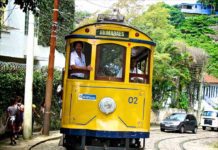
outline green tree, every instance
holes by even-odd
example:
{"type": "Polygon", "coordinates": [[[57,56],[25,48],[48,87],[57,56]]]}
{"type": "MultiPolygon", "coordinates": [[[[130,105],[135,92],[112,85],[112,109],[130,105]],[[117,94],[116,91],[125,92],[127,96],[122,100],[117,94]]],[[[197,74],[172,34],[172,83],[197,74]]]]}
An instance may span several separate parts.
{"type": "Polygon", "coordinates": [[[170,17],[169,12],[169,10],[163,7],[164,5],[164,3],[158,3],[154,5],[152,5],[150,6],[147,11],[132,20],[130,24],[133,26],[135,26],[146,33],[147,34],[157,43],[156,50],[159,52],[163,52],[163,51],[165,48],[165,46],[172,42],[172,38],[176,33],[177,32],[174,27],[170,24],[168,18],[170,17]]]}
{"type": "Polygon", "coordinates": [[[163,105],[169,97],[173,98],[173,105],[174,107],[178,106],[179,98],[185,87],[185,84],[190,81],[189,64],[188,54],[184,52],[179,51],[175,45],[173,45],[174,39],[179,33],[175,29],[170,23],[169,19],[170,17],[169,10],[164,3],[157,3],[157,4],[150,6],[146,12],[132,20],[131,25],[135,26],[146,33],[151,36],[151,37],[157,44],[155,53],[154,58],[154,65],[153,88],[153,98],[154,102],[153,108],[159,108],[163,106],[163,105]]]}
{"type": "MultiPolygon", "coordinates": [[[[37,11],[37,0],[15,0],[14,3],[15,4],[20,5],[20,9],[21,9],[25,12],[29,11],[30,10],[34,12],[32,13],[36,13],[37,11]]],[[[0,0],[0,9],[6,7],[7,3],[8,5],[8,0],[0,0]]]]}
{"type": "MultiPolygon", "coordinates": [[[[119,13],[125,14],[125,21],[128,23],[130,23],[132,19],[133,19],[141,13],[142,13],[142,10],[144,10],[143,5],[140,4],[143,3],[143,0],[120,0],[116,3],[114,3],[112,7],[119,10],[121,12],[119,13]]],[[[112,8],[111,11],[108,13],[112,13],[112,8]]]]}
{"type": "MultiPolygon", "coordinates": [[[[34,15],[35,14],[39,13],[37,11],[37,0],[15,0],[14,3],[15,4],[19,5],[21,10],[23,10],[25,12],[29,11],[29,10],[33,11],[34,15]]],[[[3,21],[4,9],[8,3],[8,0],[0,0],[0,32],[1,32],[2,29],[4,25],[3,23],[4,23],[3,21]]],[[[1,37],[1,33],[0,33],[0,37],[1,37]]]]}
{"type": "MultiPolygon", "coordinates": [[[[57,42],[56,47],[58,51],[63,52],[65,51],[65,39],[64,39],[66,35],[70,34],[70,33],[74,28],[74,17],[75,7],[74,0],[72,1],[66,0],[62,0],[59,4],[59,10],[58,23],[57,38],[57,42]]],[[[40,10],[39,25],[39,44],[45,46],[49,46],[50,44],[50,35],[52,23],[53,5],[53,0],[40,0],[38,4],[40,10]]]]}
{"type": "Polygon", "coordinates": [[[83,20],[89,17],[91,17],[91,14],[89,12],[85,11],[76,11],[75,14],[75,20],[76,24],[78,24],[83,20]]]}
{"type": "Polygon", "coordinates": [[[91,24],[95,22],[96,22],[97,18],[97,13],[91,14],[87,14],[89,13],[82,11],[77,12],[75,13],[75,17],[76,27],[82,26],[84,25],[91,24]]]}
{"type": "Polygon", "coordinates": [[[8,0],[0,0],[0,9],[6,7],[7,3],[8,5],[8,0]]]}
{"type": "Polygon", "coordinates": [[[201,15],[203,16],[198,16],[194,17],[196,16],[185,18],[187,19],[183,22],[181,27],[179,28],[181,32],[185,35],[187,34],[191,34],[191,36],[197,37],[203,34],[214,34],[215,32],[211,29],[208,27],[212,24],[215,24],[216,22],[216,20],[211,18],[207,16],[205,16],[201,15]]]}
{"type": "Polygon", "coordinates": [[[190,62],[188,58],[189,58],[187,53],[179,51],[176,46],[169,44],[171,45],[166,46],[165,52],[161,53],[155,52],[154,61],[154,66],[153,87],[153,97],[154,101],[160,104],[163,104],[167,99],[167,98],[171,97],[172,101],[171,107],[175,107],[179,106],[178,104],[180,97],[181,93],[185,91],[185,85],[190,82],[190,72],[188,67],[190,62]]]}
{"type": "Polygon", "coordinates": [[[181,11],[181,10],[175,7],[165,4],[164,3],[164,7],[168,9],[169,11],[170,16],[169,18],[171,25],[175,26],[176,27],[180,26],[182,23],[183,21],[184,23],[185,17],[184,15],[181,11]]]}
{"type": "MultiPolygon", "coordinates": [[[[25,65],[16,64],[10,63],[1,63],[0,68],[0,96],[1,94],[0,101],[0,118],[4,116],[6,112],[7,108],[10,104],[10,99],[15,97],[18,96],[24,97],[25,81],[25,65]]],[[[47,68],[36,69],[35,67],[33,77],[33,102],[37,107],[37,111],[39,111],[40,106],[43,101],[45,98],[45,89],[47,77],[47,72],[48,72],[47,68]]],[[[52,105],[52,110],[56,115],[50,116],[52,117],[51,121],[52,129],[58,129],[60,121],[59,120],[59,113],[60,109],[58,106],[58,99],[56,90],[58,85],[61,83],[61,75],[60,71],[56,70],[54,72],[53,92],[52,105]]],[[[41,121],[39,120],[35,120],[39,123],[41,123],[41,121]]]]}
{"type": "Polygon", "coordinates": [[[211,6],[213,10],[214,15],[215,13],[215,11],[218,10],[218,0],[199,0],[197,1],[207,6],[211,6]]]}
{"type": "Polygon", "coordinates": [[[214,40],[209,37],[210,34],[218,34],[217,31],[215,31],[210,27],[216,25],[217,20],[218,22],[218,17],[216,16],[205,16],[199,15],[201,16],[194,16],[186,18],[186,19],[178,29],[182,32],[182,34],[178,34],[177,38],[179,38],[183,39],[191,46],[198,47],[206,50],[207,53],[208,51],[209,57],[207,68],[207,72],[217,77],[218,77],[218,53],[217,48],[218,50],[218,45],[214,40]]]}

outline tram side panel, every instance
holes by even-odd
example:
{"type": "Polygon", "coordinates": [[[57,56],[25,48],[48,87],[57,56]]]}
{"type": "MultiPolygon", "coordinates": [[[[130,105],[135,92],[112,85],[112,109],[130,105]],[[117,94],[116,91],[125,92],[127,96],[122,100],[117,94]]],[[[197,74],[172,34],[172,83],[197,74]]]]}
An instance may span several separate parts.
{"type": "Polygon", "coordinates": [[[62,124],[62,128],[77,129],[83,129],[103,131],[132,131],[149,132],[150,124],[150,107],[151,103],[150,86],[125,86],[127,85],[118,86],[116,83],[109,86],[105,83],[103,83],[96,85],[96,83],[90,83],[88,84],[82,81],[80,82],[71,81],[67,82],[66,99],[64,100],[62,124]],[[116,108],[114,112],[110,114],[105,114],[100,111],[99,107],[99,103],[104,97],[109,97],[113,99],[116,104],[116,108]]]}

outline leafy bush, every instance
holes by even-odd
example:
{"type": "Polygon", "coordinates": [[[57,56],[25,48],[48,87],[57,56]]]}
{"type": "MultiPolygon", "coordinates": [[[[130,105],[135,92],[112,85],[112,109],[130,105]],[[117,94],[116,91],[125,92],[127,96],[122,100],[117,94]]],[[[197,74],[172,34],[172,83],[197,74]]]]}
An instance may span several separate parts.
{"type": "MultiPolygon", "coordinates": [[[[0,116],[4,115],[8,106],[10,105],[10,98],[14,98],[15,96],[19,96],[24,97],[25,83],[25,66],[23,66],[15,64],[5,64],[0,66],[0,96],[1,94],[0,101],[0,116]]],[[[45,94],[47,75],[47,68],[43,68],[39,69],[34,69],[33,82],[33,102],[37,107],[37,112],[39,112],[40,106],[42,102],[43,102],[45,98],[45,94]]],[[[51,116],[51,129],[55,129],[59,128],[60,121],[59,120],[59,113],[60,109],[58,106],[58,98],[56,92],[57,87],[61,82],[61,72],[57,70],[54,71],[53,90],[53,96],[51,104],[51,111],[55,113],[55,115],[51,116]]],[[[40,123],[42,122],[42,118],[40,119],[36,119],[36,122],[40,123]]]]}
{"type": "Polygon", "coordinates": [[[199,16],[191,16],[186,18],[186,19],[180,27],[178,29],[184,34],[179,34],[178,39],[180,35],[181,36],[180,38],[185,40],[190,46],[192,46],[200,48],[205,49],[208,54],[209,54],[209,58],[207,66],[207,73],[214,75],[216,77],[218,77],[218,72],[217,68],[218,66],[218,62],[217,64],[218,59],[217,57],[218,53],[217,48],[218,50],[218,45],[214,40],[209,37],[209,35],[212,35],[217,34],[214,30],[209,27],[214,26],[216,26],[218,21],[218,17],[216,16],[205,16],[201,15],[199,16]]]}
{"type": "Polygon", "coordinates": [[[183,93],[181,93],[179,98],[179,102],[177,108],[184,109],[184,110],[188,110],[189,104],[189,102],[187,94],[183,93]]]}
{"type": "Polygon", "coordinates": [[[158,110],[162,108],[162,103],[156,100],[152,102],[152,110],[158,110]]]}

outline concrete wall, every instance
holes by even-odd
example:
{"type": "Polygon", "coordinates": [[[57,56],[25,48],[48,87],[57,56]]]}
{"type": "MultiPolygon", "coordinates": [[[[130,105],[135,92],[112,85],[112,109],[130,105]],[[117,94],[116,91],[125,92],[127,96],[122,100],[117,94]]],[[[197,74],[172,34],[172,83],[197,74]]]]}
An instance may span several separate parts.
{"type": "MultiPolygon", "coordinates": [[[[186,113],[185,112],[185,110],[173,108],[164,108],[166,109],[162,109],[155,111],[152,110],[151,113],[151,117],[150,122],[153,124],[158,124],[164,119],[168,116],[173,113],[180,112],[186,113]]],[[[194,114],[196,117],[196,112],[189,112],[187,113],[194,114]]]]}

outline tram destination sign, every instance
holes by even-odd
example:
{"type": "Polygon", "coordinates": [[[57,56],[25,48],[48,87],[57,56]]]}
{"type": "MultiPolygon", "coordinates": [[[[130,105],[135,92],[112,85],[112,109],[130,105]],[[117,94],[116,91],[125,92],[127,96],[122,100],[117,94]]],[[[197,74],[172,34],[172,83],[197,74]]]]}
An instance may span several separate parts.
{"type": "Polygon", "coordinates": [[[99,36],[108,36],[117,37],[128,38],[129,36],[129,32],[122,31],[112,30],[97,29],[96,31],[96,35],[99,36]]]}

